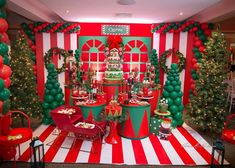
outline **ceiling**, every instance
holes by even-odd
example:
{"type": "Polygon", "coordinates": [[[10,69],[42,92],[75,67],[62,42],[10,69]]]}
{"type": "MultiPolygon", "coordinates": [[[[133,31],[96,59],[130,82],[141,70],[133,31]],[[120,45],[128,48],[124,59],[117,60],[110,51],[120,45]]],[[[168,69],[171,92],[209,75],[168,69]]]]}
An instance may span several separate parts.
{"type": "Polygon", "coordinates": [[[235,5],[234,0],[32,0],[7,0],[7,7],[8,9],[33,21],[44,21],[51,22],[60,21],[83,22],[97,22],[120,23],[151,23],[168,22],[181,21],[189,18],[198,21],[209,21],[218,18],[224,18],[224,16],[228,15],[235,11],[235,5]]]}

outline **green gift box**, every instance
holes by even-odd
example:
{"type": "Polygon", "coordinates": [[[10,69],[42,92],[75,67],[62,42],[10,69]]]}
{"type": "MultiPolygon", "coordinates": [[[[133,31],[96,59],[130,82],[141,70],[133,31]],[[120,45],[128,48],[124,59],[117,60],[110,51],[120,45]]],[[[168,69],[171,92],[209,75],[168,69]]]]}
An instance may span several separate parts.
{"type": "Polygon", "coordinates": [[[159,135],[159,131],[161,126],[162,119],[160,119],[157,117],[151,117],[150,124],[150,132],[156,135],[159,135]]]}

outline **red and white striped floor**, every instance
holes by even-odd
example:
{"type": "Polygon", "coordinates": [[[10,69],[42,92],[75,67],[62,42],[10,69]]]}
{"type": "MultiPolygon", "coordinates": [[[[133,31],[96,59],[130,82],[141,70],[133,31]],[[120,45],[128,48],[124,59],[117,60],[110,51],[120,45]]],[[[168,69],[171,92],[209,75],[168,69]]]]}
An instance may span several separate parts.
{"type": "MultiPolygon", "coordinates": [[[[45,145],[45,162],[68,163],[91,163],[114,164],[120,164],[133,165],[137,164],[160,165],[210,165],[212,148],[198,133],[188,126],[186,125],[173,130],[171,135],[168,141],[159,139],[159,137],[152,135],[146,138],[139,140],[131,140],[122,138],[120,143],[116,145],[112,145],[98,141],[91,142],[89,141],[76,140],[74,145],[72,147],[73,138],[68,136],[66,132],[62,132],[58,135],[54,135],[55,127],[53,126],[42,125],[34,132],[34,136],[37,136],[46,144],[50,143],[50,145],[45,145]],[[95,153],[84,151],[91,151],[92,146],[95,153]],[[53,141],[56,137],[57,141],[53,141]]],[[[29,141],[21,145],[21,156],[17,155],[16,159],[20,161],[29,161],[30,157],[29,145],[30,141],[29,141]]],[[[228,164],[227,160],[225,163],[228,164]]]]}

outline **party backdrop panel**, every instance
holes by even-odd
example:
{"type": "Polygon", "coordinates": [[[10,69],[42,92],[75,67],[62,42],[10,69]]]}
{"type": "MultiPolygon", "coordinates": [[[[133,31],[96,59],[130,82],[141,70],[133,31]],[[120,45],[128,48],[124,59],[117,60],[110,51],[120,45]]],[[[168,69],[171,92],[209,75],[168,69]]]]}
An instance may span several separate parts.
{"type": "MultiPolygon", "coordinates": [[[[125,45],[125,50],[123,60],[123,65],[124,77],[127,78],[129,74],[129,72],[133,72],[136,67],[138,69],[139,73],[140,80],[142,80],[144,76],[144,72],[146,71],[146,63],[148,60],[148,54],[150,53],[151,39],[152,38],[146,37],[128,37],[124,36],[123,38],[122,36],[124,47],[125,45]]],[[[97,71],[97,76],[98,80],[101,80],[104,75],[105,67],[105,60],[104,49],[107,37],[105,36],[80,36],[79,39],[79,48],[81,52],[81,57],[84,64],[83,63],[83,67],[87,72],[89,68],[90,69],[97,71]]]]}
{"type": "MultiPolygon", "coordinates": [[[[38,92],[41,99],[43,99],[44,91],[44,85],[47,79],[47,69],[45,68],[44,61],[44,55],[50,48],[54,47],[58,47],[67,50],[71,50],[75,51],[77,48],[77,38],[78,40],[77,34],[53,33],[37,33],[36,36],[36,50],[37,70],[37,76],[38,92]]],[[[65,91],[65,79],[67,74],[65,72],[58,74],[58,80],[65,96],[65,98],[69,96],[65,91]]],[[[56,57],[56,58],[52,60],[56,67],[60,67],[62,66],[64,62],[62,57],[56,57]]]]}
{"type": "MultiPolygon", "coordinates": [[[[154,33],[153,40],[153,48],[157,50],[158,56],[159,56],[165,51],[173,48],[180,51],[186,58],[186,67],[180,74],[180,79],[182,83],[181,85],[181,89],[184,94],[183,100],[184,104],[189,102],[188,101],[190,88],[190,82],[191,76],[190,72],[191,68],[191,60],[193,56],[193,50],[192,52],[193,47],[193,43],[194,33],[188,32],[182,32],[178,33],[168,33],[162,34],[158,33],[154,33]]],[[[166,60],[166,64],[169,68],[171,64],[172,63],[177,63],[178,61],[177,57],[174,55],[172,56],[167,58],[166,60]]],[[[161,69],[160,72],[160,80],[162,86],[165,83],[167,75],[161,69]]]]}

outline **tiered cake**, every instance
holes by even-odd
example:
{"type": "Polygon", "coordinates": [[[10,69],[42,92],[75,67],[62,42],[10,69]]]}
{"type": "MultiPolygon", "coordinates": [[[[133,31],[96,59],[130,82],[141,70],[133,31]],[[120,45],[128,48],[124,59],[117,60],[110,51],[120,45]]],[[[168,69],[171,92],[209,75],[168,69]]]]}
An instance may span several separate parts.
{"type": "Polygon", "coordinates": [[[121,58],[120,58],[118,49],[114,48],[111,51],[110,49],[109,55],[107,55],[105,77],[105,81],[121,81],[123,77],[122,65],[121,58]]]}

